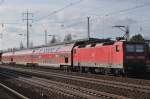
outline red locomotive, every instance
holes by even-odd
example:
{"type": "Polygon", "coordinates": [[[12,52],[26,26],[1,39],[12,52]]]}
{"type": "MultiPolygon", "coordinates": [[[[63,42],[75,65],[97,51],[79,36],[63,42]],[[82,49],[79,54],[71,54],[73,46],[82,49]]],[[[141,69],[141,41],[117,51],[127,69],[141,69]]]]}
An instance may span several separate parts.
{"type": "Polygon", "coordinates": [[[141,43],[122,41],[101,40],[99,39],[88,39],[90,40],[85,40],[68,43],[57,44],[46,47],[42,47],[30,49],[16,51],[3,53],[2,56],[2,62],[5,63],[12,63],[19,64],[45,66],[56,67],[73,71],[88,72],[96,73],[100,73],[107,74],[105,73],[120,74],[137,73],[141,73],[145,71],[146,55],[146,47],[145,43],[141,43]]]}

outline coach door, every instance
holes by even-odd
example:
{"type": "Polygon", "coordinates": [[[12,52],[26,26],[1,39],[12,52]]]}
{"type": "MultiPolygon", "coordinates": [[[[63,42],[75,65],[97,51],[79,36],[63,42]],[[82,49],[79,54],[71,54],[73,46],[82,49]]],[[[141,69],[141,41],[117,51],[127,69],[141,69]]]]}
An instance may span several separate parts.
{"type": "Polygon", "coordinates": [[[67,65],[68,61],[68,57],[65,57],[65,62],[67,65]]]}

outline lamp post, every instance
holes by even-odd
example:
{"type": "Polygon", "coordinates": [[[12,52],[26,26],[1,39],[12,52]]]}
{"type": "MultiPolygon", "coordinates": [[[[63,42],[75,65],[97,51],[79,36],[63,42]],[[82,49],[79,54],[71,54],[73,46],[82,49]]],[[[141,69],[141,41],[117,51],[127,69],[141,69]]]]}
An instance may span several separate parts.
{"type": "Polygon", "coordinates": [[[90,39],[90,17],[87,17],[87,27],[88,39],[90,39]]]}
{"type": "Polygon", "coordinates": [[[47,45],[47,30],[43,31],[45,32],[45,45],[47,45]]]}

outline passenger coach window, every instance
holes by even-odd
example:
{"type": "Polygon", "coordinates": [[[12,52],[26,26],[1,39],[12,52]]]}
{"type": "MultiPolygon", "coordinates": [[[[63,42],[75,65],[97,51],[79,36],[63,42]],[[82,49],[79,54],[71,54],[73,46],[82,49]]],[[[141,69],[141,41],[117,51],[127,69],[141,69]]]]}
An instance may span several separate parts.
{"type": "Polygon", "coordinates": [[[144,45],[142,45],[138,44],[137,46],[136,44],[136,52],[144,52],[144,45]]]}
{"type": "Polygon", "coordinates": [[[134,45],[126,45],[126,52],[135,52],[135,50],[134,45]]]}

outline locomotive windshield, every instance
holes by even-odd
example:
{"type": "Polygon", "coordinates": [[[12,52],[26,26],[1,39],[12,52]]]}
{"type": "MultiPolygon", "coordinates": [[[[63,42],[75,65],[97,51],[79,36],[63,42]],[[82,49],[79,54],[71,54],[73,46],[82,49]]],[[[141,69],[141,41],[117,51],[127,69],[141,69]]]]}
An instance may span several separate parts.
{"type": "Polygon", "coordinates": [[[127,44],[126,47],[126,52],[135,52],[135,48],[133,44],[127,44]]]}
{"type": "Polygon", "coordinates": [[[139,53],[144,52],[144,45],[142,44],[127,44],[126,47],[126,52],[130,53],[135,52],[141,52],[139,53]]]}
{"type": "Polygon", "coordinates": [[[144,52],[144,45],[140,44],[137,44],[136,47],[136,52],[144,52]]]}

